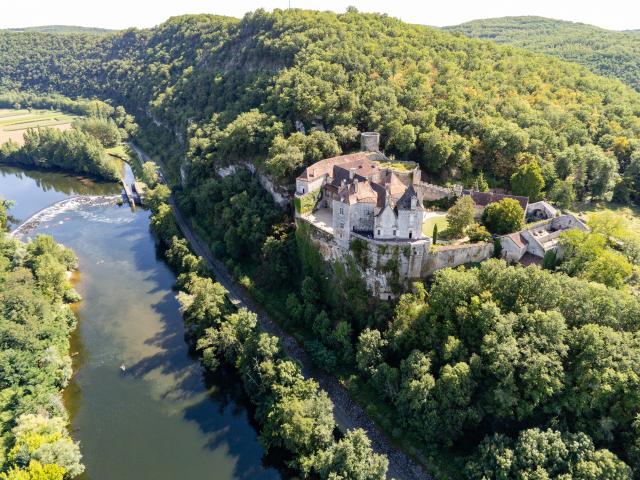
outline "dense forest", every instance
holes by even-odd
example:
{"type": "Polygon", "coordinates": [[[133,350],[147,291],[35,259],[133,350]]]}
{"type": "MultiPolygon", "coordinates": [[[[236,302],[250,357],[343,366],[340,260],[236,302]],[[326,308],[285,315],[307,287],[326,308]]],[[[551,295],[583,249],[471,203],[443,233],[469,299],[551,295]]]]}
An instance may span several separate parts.
{"type": "Polygon", "coordinates": [[[6,228],[6,201],[0,201],[0,473],[0,478],[7,480],[37,479],[58,480],[75,477],[84,470],[78,445],[71,440],[67,427],[67,413],[62,403],[61,390],[67,385],[72,373],[69,352],[69,336],[76,324],[76,318],[68,304],[80,299],[67,278],[67,272],[77,267],[77,258],[72,251],[57,244],[48,236],[38,236],[31,242],[26,244],[10,238],[3,232],[6,228]]]}
{"type": "Polygon", "coordinates": [[[511,17],[477,20],[445,28],[447,31],[461,33],[469,37],[492,40],[502,44],[507,44],[554,56],[583,65],[598,74],[619,79],[640,92],[640,31],[612,31],[585,24],[532,16],[525,17],[511,17]]]}
{"type": "MultiPolygon", "coordinates": [[[[431,179],[472,183],[485,178],[491,184],[568,202],[615,197],[628,203],[640,199],[640,94],[619,81],[594,75],[587,68],[557,59],[350,9],[345,15],[295,10],[250,13],[240,20],[206,15],[176,17],[151,30],[131,30],[101,35],[0,32],[0,89],[108,100],[134,114],[140,126],[134,139],[164,160],[180,208],[196,222],[206,240],[239,280],[272,314],[301,339],[317,365],[339,376],[389,434],[442,478],[631,478],[630,467],[638,467],[640,401],[637,396],[639,303],[636,296],[589,261],[620,246],[606,236],[594,236],[587,252],[577,248],[557,273],[490,262],[479,268],[438,273],[427,295],[421,285],[402,297],[396,306],[371,298],[360,277],[357,250],[346,264],[325,266],[302,228],[294,229],[286,213],[278,209],[253,175],[243,169],[222,179],[217,169],[238,162],[250,162],[285,187],[304,166],[323,157],[356,148],[359,130],[380,130],[386,154],[419,162],[431,179]]],[[[253,317],[228,309],[223,295],[180,241],[162,185],[150,193],[149,202],[154,212],[152,227],[164,241],[169,261],[182,275],[179,281],[182,308],[210,369],[224,361],[238,368],[257,407],[265,445],[293,452],[292,467],[327,478],[339,451],[338,443],[326,433],[332,422],[321,394],[313,385],[300,381],[271,338],[253,334],[253,317]],[[281,375],[274,365],[287,369],[288,378],[270,377],[270,385],[257,383],[245,358],[250,353],[273,375],[281,375]],[[287,404],[300,411],[292,420],[310,427],[294,442],[277,430],[288,418],[287,404]],[[309,421],[310,412],[318,413],[318,422],[309,421]]],[[[565,238],[566,245],[580,247],[581,239],[565,238]]]]}
{"type": "MultiPolygon", "coordinates": [[[[534,159],[543,166],[549,191],[557,177],[553,162],[558,153],[580,147],[577,164],[587,163],[588,171],[578,166],[589,196],[611,195],[618,172],[624,173],[636,149],[639,127],[640,96],[620,83],[591,74],[582,67],[540,55],[453,35],[436,29],[409,25],[385,16],[349,12],[341,15],[297,10],[266,12],[258,10],[240,20],[206,15],[176,17],[151,30],[131,30],[103,35],[0,32],[0,89],[20,89],[110,99],[140,117],[152,118],[157,129],[168,128],[181,140],[163,153],[174,156],[173,170],[176,175],[185,150],[189,149],[193,168],[189,169],[194,183],[210,175],[212,167],[238,159],[254,160],[285,184],[304,166],[325,154],[353,148],[359,130],[381,131],[384,149],[388,154],[418,161],[433,177],[468,179],[482,169],[492,181],[506,186],[517,165],[534,159]],[[588,183],[603,170],[609,173],[603,190],[590,191],[588,183]],[[617,162],[613,172],[607,160],[617,162]]],[[[159,130],[156,143],[167,137],[159,130]]]]}
{"type": "Polygon", "coordinates": [[[65,25],[44,25],[42,26],[38,26],[6,29],[7,31],[18,32],[31,32],[54,33],[79,33],[102,34],[113,32],[115,30],[100,28],[65,25]]]}

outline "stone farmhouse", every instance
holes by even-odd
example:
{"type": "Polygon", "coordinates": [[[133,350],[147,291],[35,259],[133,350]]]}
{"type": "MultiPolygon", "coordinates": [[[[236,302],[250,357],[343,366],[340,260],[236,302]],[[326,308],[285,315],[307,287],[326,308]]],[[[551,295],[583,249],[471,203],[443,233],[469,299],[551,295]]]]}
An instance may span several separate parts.
{"type": "Polygon", "coordinates": [[[538,223],[533,226],[512,234],[506,235],[500,238],[502,250],[502,257],[512,263],[520,262],[525,264],[540,263],[547,252],[552,251],[557,252],[560,234],[568,229],[577,228],[583,231],[588,231],[588,227],[584,223],[574,216],[570,214],[564,214],[538,223]]]}
{"type": "Polygon", "coordinates": [[[547,251],[557,248],[557,240],[561,232],[570,228],[587,229],[579,220],[570,215],[559,216],[559,212],[545,201],[529,204],[528,198],[498,193],[466,190],[459,186],[445,187],[422,182],[419,167],[411,162],[393,162],[379,151],[379,135],[373,132],[361,133],[361,151],[322,160],[308,167],[297,177],[294,201],[296,208],[296,223],[309,225],[311,238],[325,260],[342,260],[357,242],[366,247],[366,260],[363,265],[365,279],[369,288],[382,298],[391,298],[397,294],[397,283],[428,277],[438,269],[487,260],[494,255],[494,243],[480,243],[456,245],[432,245],[432,238],[423,232],[423,224],[436,213],[426,211],[425,202],[466,195],[471,196],[476,206],[476,216],[480,217],[488,204],[512,197],[522,206],[527,221],[543,221],[530,228],[500,238],[503,258],[511,262],[541,261],[547,251]],[[389,278],[390,264],[398,277],[394,280],[389,278]]]}

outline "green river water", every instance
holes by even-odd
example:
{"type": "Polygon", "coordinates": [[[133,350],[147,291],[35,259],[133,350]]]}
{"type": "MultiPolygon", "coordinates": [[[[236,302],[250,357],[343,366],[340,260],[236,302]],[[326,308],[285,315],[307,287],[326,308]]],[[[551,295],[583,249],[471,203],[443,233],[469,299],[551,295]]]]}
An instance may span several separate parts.
{"type": "MultiPolygon", "coordinates": [[[[271,480],[281,478],[281,472],[266,462],[236,377],[207,378],[197,359],[189,351],[174,290],[175,276],[157,255],[149,228],[149,213],[143,210],[131,211],[128,206],[118,206],[112,198],[91,206],[54,208],[26,237],[45,232],[75,251],[80,261],[77,289],[84,299],[77,306],[79,325],[72,342],[75,375],[64,396],[71,415],[72,436],[80,442],[86,471],[82,478],[91,480],[140,479],[158,480],[233,479],[271,480]],[[127,367],[125,375],[118,369],[122,363],[127,367]]],[[[20,221],[54,203],[74,195],[107,195],[120,193],[119,185],[99,184],[60,173],[29,171],[0,166],[0,196],[17,201],[11,212],[20,221]]]]}

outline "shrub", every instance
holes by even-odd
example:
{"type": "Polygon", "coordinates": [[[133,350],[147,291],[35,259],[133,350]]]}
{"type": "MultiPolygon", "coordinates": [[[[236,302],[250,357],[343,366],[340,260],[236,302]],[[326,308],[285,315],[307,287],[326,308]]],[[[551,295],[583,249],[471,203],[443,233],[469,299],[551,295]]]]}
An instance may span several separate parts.
{"type": "Polygon", "coordinates": [[[473,224],[467,229],[467,233],[469,237],[471,242],[487,242],[491,241],[492,237],[490,233],[485,227],[478,224],[473,224]]]}
{"type": "Polygon", "coordinates": [[[510,198],[505,198],[502,200],[488,205],[483,212],[482,220],[489,231],[495,234],[508,234],[520,230],[524,224],[524,211],[517,200],[510,198]]]}

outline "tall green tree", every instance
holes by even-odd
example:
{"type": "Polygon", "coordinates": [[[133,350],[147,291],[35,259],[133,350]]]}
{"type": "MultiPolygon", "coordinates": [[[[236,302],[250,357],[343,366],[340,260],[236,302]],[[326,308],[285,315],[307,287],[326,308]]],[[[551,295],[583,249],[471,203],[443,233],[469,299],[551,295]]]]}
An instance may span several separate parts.
{"type": "Polygon", "coordinates": [[[511,177],[510,181],[512,190],[515,194],[528,197],[530,202],[534,202],[539,201],[542,197],[542,192],[545,186],[545,183],[540,166],[537,161],[533,160],[521,165],[511,177]]]}
{"type": "Polygon", "coordinates": [[[464,235],[465,230],[473,223],[475,214],[475,204],[473,200],[470,196],[466,195],[457,199],[455,204],[448,210],[446,215],[448,227],[447,226],[447,231],[450,237],[454,238],[458,238],[464,235]]]}
{"type": "Polygon", "coordinates": [[[482,221],[489,231],[495,234],[505,234],[514,232],[520,230],[524,224],[524,211],[516,199],[509,198],[504,198],[498,202],[490,203],[485,209],[482,216],[482,221]]]}

